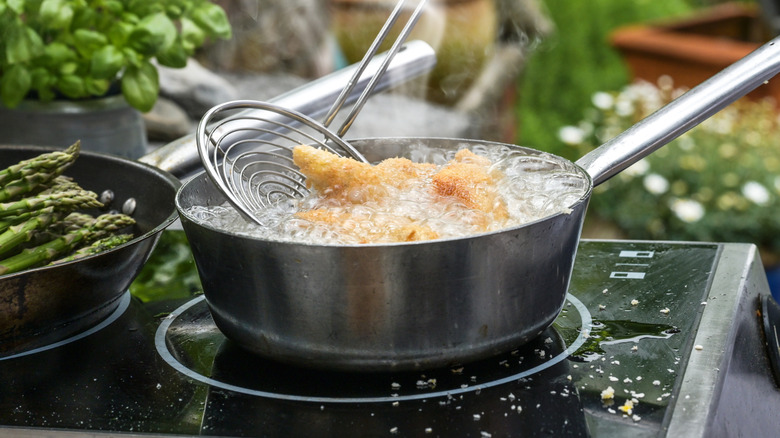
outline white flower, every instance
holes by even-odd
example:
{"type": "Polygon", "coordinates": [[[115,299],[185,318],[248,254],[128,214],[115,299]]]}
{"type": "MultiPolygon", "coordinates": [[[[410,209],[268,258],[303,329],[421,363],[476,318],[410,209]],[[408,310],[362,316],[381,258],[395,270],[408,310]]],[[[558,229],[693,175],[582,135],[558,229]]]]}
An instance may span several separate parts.
{"type": "Polygon", "coordinates": [[[592,135],[594,131],[594,124],[588,121],[583,121],[578,124],[578,128],[582,131],[583,135],[586,136],[592,135]]]}
{"type": "Polygon", "coordinates": [[[678,145],[681,150],[686,151],[690,151],[694,149],[695,145],[695,140],[689,135],[682,135],[682,136],[678,138],[678,145]]]}
{"type": "Polygon", "coordinates": [[[697,222],[705,215],[704,207],[699,202],[688,199],[674,199],[672,202],[670,207],[677,217],[683,221],[689,223],[697,222]]]}
{"type": "Polygon", "coordinates": [[[770,194],[768,190],[761,184],[757,182],[753,181],[749,181],[743,185],[742,190],[743,196],[758,205],[765,205],[769,202],[770,198],[770,194]]]}
{"type": "Polygon", "coordinates": [[[561,140],[565,143],[571,145],[576,145],[582,143],[584,140],[585,134],[583,130],[577,127],[573,126],[564,126],[559,130],[558,135],[561,140]]]}
{"type": "Polygon", "coordinates": [[[674,81],[672,77],[668,75],[661,75],[657,80],[658,87],[661,89],[672,90],[674,86],[674,81]]]}
{"type": "Polygon", "coordinates": [[[617,104],[616,102],[615,109],[617,114],[622,117],[627,117],[633,115],[635,110],[635,106],[633,102],[629,100],[625,99],[618,99],[617,104]]]}
{"type": "Polygon", "coordinates": [[[604,92],[596,92],[592,97],[592,102],[594,106],[602,110],[607,110],[611,108],[614,103],[614,99],[612,95],[608,93],[604,92]]]}
{"type": "Polygon", "coordinates": [[[668,181],[662,176],[658,174],[652,173],[646,176],[643,180],[643,184],[646,190],[652,194],[656,195],[660,195],[664,193],[668,190],[670,185],[668,181]]]}
{"type": "Polygon", "coordinates": [[[645,174],[650,169],[650,165],[646,159],[641,159],[629,167],[624,170],[623,173],[629,176],[640,176],[645,174]]]}

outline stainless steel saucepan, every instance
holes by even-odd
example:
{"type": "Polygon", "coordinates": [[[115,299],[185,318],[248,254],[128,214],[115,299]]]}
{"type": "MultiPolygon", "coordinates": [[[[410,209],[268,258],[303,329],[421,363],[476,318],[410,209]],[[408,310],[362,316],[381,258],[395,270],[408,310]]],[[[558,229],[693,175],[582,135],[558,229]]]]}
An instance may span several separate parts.
{"type": "MultiPolygon", "coordinates": [[[[186,211],[192,206],[221,205],[226,200],[203,174],[186,183],[177,193],[176,202],[182,223],[191,245],[210,309],[217,326],[230,339],[246,349],[277,360],[317,367],[360,371],[426,368],[463,362],[509,350],[538,335],[555,320],[563,306],[588,201],[593,188],[707,118],[780,72],[780,40],[774,40],[574,163],[554,156],[557,161],[574,169],[591,182],[585,194],[565,212],[514,228],[468,237],[401,244],[317,245],[276,242],[241,236],[199,223],[186,211]]],[[[425,142],[428,147],[446,150],[489,143],[484,141],[435,138],[352,139],[352,144],[372,161],[405,154],[412,143],[425,142]]],[[[530,155],[543,154],[533,149],[517,148],[530,155]]]]}

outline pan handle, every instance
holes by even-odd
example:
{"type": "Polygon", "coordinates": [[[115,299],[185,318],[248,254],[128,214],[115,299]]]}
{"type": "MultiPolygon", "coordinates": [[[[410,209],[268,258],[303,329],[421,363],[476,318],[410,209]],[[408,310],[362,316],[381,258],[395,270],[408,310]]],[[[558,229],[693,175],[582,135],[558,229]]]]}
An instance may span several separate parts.
{"type": "MultiPolygon", "coordinates": [[[[268,101],[277,105],[292,109],[314,118],[324,115],[336,99],[359,65],[354,64],[287,92],[268,101]]],[[[436,65],[436,55],[434,49],[424,41],[408,41],[395,56],[382,77],[373,90],[375,94],[430,71],[436,65]]],[[[180,178],[203,169],[193,133],[169,143],[142,157],[138,161],[155,166],[180,178]]],[[[383,53],[376,56],[368,65],[355,87],[356,91],[349,96],[346,103],[351,104],[356,100],[367,82],[374,76],[388,54],[383,53]]]]}
{"type": "Polygon", "coordinates": [[[780,37],[777,37],[705,81],[594,150],[580,158],[576,163],[585,169],[592,178],[594,186],[599,185],[637,161],[668,143],[775,76],[780,70],[780,37]]]}

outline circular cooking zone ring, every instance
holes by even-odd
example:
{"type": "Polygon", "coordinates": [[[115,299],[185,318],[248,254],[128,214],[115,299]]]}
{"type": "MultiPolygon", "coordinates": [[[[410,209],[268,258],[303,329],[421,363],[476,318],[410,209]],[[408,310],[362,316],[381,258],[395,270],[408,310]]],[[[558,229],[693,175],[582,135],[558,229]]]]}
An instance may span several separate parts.
{"type": "Polygon", "coordinates": [[[6,356],[0,357],[0,361],[8,360],[30,355],[57,348],[71,343],[86,337],[101,330],[111,324],[121,316],[122,316],[129,306],[131,302],[131,295],[128,290],[120,299],[119,302],[113,312],[99,323],[83,331],[63,339],[51,343],[26,350],[6,356]]]}
{"type": "Polygon", "coordinates": [[[211,318],[204,296],[197,297],[183,304],[162,321],[155,335],[155,346],[161,357],[172,367],[188,377],[212,387],[247,395],[280,400],[325,403],[369,403],[394,402],[456,396],[468,393],[478,393],[482,390],[530,377],[563,361],[583,345],[592,324],[591,314],[582,302],[568,293],[566,309],[577,309],[566,312],[568,317],[578,317],[580,330],[568,347],[552,326],[536,339],[514,351],[472,363],[444,368],[393,373],[364,373],[327,371],[296,367],[256,356],[235,345],[221,334],[211,318]]]}

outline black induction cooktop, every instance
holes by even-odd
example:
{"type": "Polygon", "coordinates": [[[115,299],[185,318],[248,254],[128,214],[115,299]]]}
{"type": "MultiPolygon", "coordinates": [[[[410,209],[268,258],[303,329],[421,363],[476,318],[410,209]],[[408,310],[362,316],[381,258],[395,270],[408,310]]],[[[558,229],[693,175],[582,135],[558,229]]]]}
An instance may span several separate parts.
{"type": "Polygon", "coordinates": [[[741,244],[617,241],[581,241],[566,302],[556,322],[535,340],[496,357],[434,369],[395,373],[325,371],[284,364],[248,353],[225,338],[213,323],[182,231],[166,230],[148,265],[108,319],[78,335],[30,351],[0,355],[0,436],[194,436],[294,437],[298,436],[369,437],[418,436],[429,437],[578,436],[710,436],[720,433],[762,433],[778,430],[779,395],[769,364],[759,301],[770,293],[754,246],[741,244]]]}

